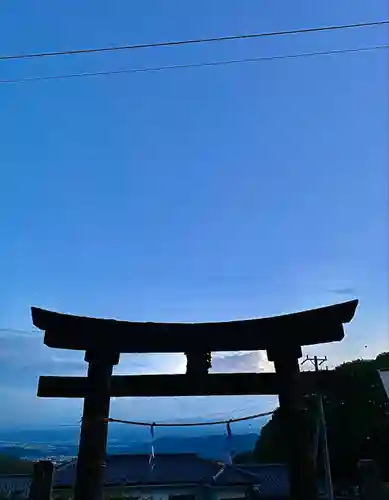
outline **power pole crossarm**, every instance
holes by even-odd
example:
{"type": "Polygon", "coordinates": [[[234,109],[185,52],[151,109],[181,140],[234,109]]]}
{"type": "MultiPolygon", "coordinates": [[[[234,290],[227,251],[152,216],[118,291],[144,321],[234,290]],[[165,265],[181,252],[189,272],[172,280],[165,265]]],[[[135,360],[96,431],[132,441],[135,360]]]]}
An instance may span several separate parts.
{"type": "MultiPolygon", "coordinates": [[[[334,500],[334,496],[333,489],[331,473],[329,452],[328,448],[327,433],[324,410],[323,405],[322,396],[318,391],[317,393],[318,409],[319,413],[320,433],[323,453],[326,491],[328,496],[328,500],[334,500]]],[[[308,354],[301,364],[308,362],[312,363],[316,372],[320,371],[320,367],[327,361],[327,356],[320,358],[318,356],[310,357],[309,358],[308,354]]]]}

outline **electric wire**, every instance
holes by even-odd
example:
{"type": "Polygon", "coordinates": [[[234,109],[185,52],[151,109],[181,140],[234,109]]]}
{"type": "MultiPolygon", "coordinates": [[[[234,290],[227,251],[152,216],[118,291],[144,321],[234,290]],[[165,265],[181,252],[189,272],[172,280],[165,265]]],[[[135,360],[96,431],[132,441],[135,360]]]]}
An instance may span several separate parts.
{"type": "Polygon", "coordinates": [[[345,49],[289,54],[248,58],[228,60],[223,60],[197,63],[193,63],[178,65],[171,65],[140,68],[129,68],[103,71],[53,75],[28,77],[24,78],[0,80],[0,84],[17,84],[53,80],[61,80],[78,78],[116,75],[155,72],[160,72],[168,70],[187,69],[194,68],[224,66],[238,64],[243,64],[286,59],[293,59],[307,57],[353,53],[367,52],[377,50],[388,49],[389,45],[378,45],[373,46],[345,49]]]}
{"type": "Polygon", "coordinates": [[[0,61],[38,58],[63,56],[85,54],[131,50],[188,45],[211,43],[229,41],[251,39],[280,36],[321,32],[337,31],[339,30],[381,26],[389,24],[389,20],[383,20],[379,21],[349,24],[324,26],[308,28],[256,33],[215,37],[162,42],[106,47],[83,49],[76,49],[64,51],[60,51],[20,54],[0,55],[0,61]]]}

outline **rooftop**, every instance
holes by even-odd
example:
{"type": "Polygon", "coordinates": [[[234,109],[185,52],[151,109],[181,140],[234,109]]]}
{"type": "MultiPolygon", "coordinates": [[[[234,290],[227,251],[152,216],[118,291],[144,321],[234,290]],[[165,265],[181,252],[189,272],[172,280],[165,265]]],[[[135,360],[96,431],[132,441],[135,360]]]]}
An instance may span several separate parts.
{"type": "MultiPolygon", "coordinates": [[[[156,454],[152,468],[149,463],[149,455],[139,454],[111,455],[107,457],[105,472],[105,486],[168,486],[186,484],[200,485],[218,487],[225,487],[237,485],[246,486],[254,485],[259,486],[260,496],[266,497],[270,495],[276,498],[286,498],[289,491],[288,475],[286,466],[278,464],[261,464],[230,466],[201,458],[194,454],[186,453],[182,454],[156,454]]],[[[54,479],[54,488],[69,488],[74,485],[76,468],[76,460],[57,466],[54,479]]],[[[31,480],[30,476],[0,476],[0,493],[10,490],[28,492],[29,485],[31,480]]]]}

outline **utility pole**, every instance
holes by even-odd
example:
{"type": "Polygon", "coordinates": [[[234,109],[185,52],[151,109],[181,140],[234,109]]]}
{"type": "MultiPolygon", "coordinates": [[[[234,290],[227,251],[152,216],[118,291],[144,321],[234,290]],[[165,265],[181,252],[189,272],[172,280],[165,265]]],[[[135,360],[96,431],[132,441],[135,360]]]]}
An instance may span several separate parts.
{"type": "MultiPolygon", "coordinates": [[[[317,398],[319,414],[320,428],[320,432],[322,444],[324,462],[325,482],[328,500],[334,500],[334,497],[332,481],[329,454],[327,437],[327,433],[324,410],[323,406],[323,402],[321,393],[317,389],[317,398]]],[[[320,370],[320,366],[327,361],[327,357],[320,358],[316,356],[310,357],[307,355],[305,359],[302,361],[301,365],[307,362],[311,362],[313,365],[316,373],[320,370]]]]}

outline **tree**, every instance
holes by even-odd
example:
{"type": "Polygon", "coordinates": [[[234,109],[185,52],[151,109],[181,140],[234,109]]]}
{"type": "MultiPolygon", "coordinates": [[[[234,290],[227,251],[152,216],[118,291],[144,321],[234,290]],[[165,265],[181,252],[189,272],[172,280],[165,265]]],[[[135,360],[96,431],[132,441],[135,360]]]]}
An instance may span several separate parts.
{"type": "Polygon", "coordinates": [[[28,474],[32,472],[33,468],[33,464],[31,461],[19,459],[5,455],[0,455],[0,474],[28,474]]]}
{"type": "MultiPolygon", "coordinates": [[[[357,360],[342,364],[334,369],[339,376],[336,383],[321,389],[327,425],[328,444],[330,453],[333,476],[335,480],[355,480],[358,460],[364,458],[372,458],[376,460],[384,477],[389,478],[389,402],[379,376],[378,370],[389,367],[389,353],[382,353],[373,360],[357,360]]],[[[256,444],[253,456],[258,462],[286,462],[286,448],[282,435],[279,411],[276,411],[271,419],[263,428],[256,444]]],[[[317,416],[314,406],[310,405],[311,399],[307,397],[305,406],[310,427],[314,428],[317,416]]]]}

